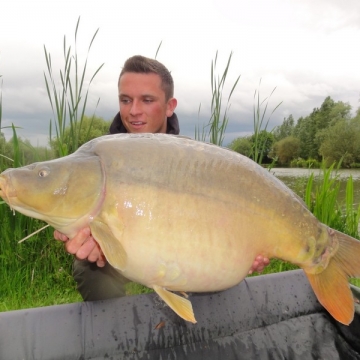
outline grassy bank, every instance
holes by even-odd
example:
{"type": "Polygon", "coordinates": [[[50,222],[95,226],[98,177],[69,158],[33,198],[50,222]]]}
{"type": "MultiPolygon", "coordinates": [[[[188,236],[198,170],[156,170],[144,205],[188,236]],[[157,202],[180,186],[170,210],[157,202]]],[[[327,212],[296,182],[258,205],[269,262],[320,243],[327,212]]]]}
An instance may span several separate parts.
{"type": "Polygon", "coordinates": [[[28,235],[33,231],[43,226],[42,222],[28,218],[17,213],[14,215],[7,205],[0,205],[1,230],[0,235],[0,270],[1,274],[0,291],[0,311],[42,306],[79,301],[81,300],[75,288],[75,284],[71,274],[72,257],[65,252],[62,244],[53,240],[53,231],[48,228],[41,233],[20,244],[16,241],[28,235]]]}

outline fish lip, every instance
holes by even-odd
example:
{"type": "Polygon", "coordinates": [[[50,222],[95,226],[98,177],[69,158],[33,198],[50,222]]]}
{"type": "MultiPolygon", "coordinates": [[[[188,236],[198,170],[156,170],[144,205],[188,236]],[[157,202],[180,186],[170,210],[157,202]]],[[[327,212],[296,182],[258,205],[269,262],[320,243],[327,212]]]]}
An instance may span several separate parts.
{"type": "Polygon", "coordinates": [[[0,197],[2,198],[6,197],[5,193],[5,189],[6,181],[3,176],[0,176],[0,197]]]}
{"type": "Polygon", "coordinates": [[[2,175],[0,175],[0,197],[7,203],[11,206],[10,202],[10,198],[15,198],[16,196],[16,190],[11,187],[10,184],[10,179],[2,175]]]}

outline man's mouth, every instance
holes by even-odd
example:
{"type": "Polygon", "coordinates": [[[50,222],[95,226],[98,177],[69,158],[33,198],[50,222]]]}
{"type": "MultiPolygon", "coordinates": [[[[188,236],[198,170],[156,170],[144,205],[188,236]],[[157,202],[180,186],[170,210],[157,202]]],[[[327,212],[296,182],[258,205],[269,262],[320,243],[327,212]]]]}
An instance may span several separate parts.
{"type": "Polygon", "coordinates": [[[145,127],[147,124],[146,122],[138,121],[131,121],[130,124],[131,128],[132,126],[133,131],[144,131],[145,127]]]}

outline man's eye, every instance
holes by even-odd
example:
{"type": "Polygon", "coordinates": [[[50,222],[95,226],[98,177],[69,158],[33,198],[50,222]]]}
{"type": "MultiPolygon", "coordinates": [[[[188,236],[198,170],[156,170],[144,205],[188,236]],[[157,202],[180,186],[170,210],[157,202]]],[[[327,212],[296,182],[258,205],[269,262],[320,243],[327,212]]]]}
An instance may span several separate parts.
{"type": "Polygon", "coordinates": [[[144,101],[145,103],[149,103],[153,102],[153,99],[149,99],[145,98],[144,101]]]}
{"type": "Polygon", "coordinates": [[[130,102],[130,100],[128,99],[120,99],[120,102],[124,104],[129,104],[130,102]]]}

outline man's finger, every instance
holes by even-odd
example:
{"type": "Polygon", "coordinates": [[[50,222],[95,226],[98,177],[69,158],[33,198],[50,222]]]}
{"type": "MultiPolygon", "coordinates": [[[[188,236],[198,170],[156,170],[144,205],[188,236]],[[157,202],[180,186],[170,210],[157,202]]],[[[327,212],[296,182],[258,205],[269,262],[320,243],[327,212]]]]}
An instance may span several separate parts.
{"type": "MultiPolygon", "coordinates": [[[[83,245],[82,249],[79,250],[83,250],[84,247],[88,245],[88,243],[90,244],[94,247],[92,247],[90,252],[87,257],[87,260],[91,262],[97,262],[102,259],[102,254],[100,249],[98,245],[93,238],[89,239],[87,243],[83,245]]],[[[89,245],[88,249],[90,249],[90,245],[89,245]]],[[[85,251],[84,249],[84,253],[85,255],[85,251]]],[[[78,252],[77,255],[78,257],[78,252]]]]}
{"type": "Polygon", "coordinates": [[[55,230],[54,233],[54,237],[57,241],[58,240],[65,242],[69,240],[69,238],[68,237],[57,230],[55,230]]]}
{"type": "MultiPolygon", "coordinates": [[[[85,228],[81,230],[80,230],[76,236],[65,243],[65,247],[68,252],[72,254],[76,254],[83,245],[87,241],[90,236],[90,228],[85,228]]],[[[89,254],[91,250],[91,248],[88,253],[89,254]]]]}

